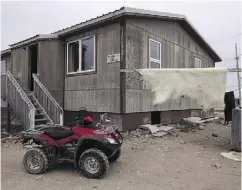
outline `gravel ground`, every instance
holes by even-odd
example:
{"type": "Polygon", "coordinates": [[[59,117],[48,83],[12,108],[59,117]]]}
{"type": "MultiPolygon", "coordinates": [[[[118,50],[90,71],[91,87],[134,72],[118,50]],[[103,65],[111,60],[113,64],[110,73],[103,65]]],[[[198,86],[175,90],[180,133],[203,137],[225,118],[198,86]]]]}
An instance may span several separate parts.
{"type": "Polygon", "coordinates": [[[196,130],[188,133],[182,132],[175,136],[170,136],[162,138],[156,137],[157,138],[145,137],[140,138],[132,137],[126,137],[122,149],[122,154],[119,160],[115,163],[110,165],[110,169],[107,176],[100,180],[94,180],[88,179],[75,172],[71,164],[66,163],[60,164],[57,168],[39,176],[26,173],[22,164],[22,159],[24,152],[20,143],[2,144],[1,155],[2,190],[31,190],[35,189],[58,190],[87,190],[91,189],[120,190],[175,190],[241,190],[241,172],[240,163],[221,157],[220,152],[229,150],[230,127],[227,127],[213,123],[205,125],[204,130],[196,130]],[[213,137],[211,133],[217,133],[219,137],[213,137]]]}

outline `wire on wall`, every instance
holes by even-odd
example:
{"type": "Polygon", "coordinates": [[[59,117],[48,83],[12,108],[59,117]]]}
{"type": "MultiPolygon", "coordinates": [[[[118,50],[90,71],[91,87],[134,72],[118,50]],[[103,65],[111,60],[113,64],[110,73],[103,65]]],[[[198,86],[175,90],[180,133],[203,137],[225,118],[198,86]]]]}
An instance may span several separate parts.
{"type": "Polygon", "coordinates": [[[148,30],[136,25],[132,23],[127,21],[127,23],[137,28],[153,35],[159,38],[172,44],[187,50],[188,51],[200,56],[201,57],[202,57],[207,60],[208,60],[208,58],[201,55],[196,52],[191,50],[176,43],[164,38],[165,37],[162,37],[148,30]]]}

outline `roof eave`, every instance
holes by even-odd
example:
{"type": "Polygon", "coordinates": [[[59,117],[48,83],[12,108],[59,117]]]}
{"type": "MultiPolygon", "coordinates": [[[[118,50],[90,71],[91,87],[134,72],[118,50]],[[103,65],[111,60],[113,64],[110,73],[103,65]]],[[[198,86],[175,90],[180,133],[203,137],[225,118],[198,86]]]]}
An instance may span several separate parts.
{"type": "Polygon", "coordinates": [[[1,59],[4,57],[11,55],[11,50],[9,49],[4,49],[6,50],[2,50],[1,53],[1,59]]]}
{"type": "Polygon", "coordinates": [[[211,57],[213,57],[214,61],[217,62],[221,62],[222,60],[220,56],[218,54],[209,44],[205,39],[192,24],[185,16],[184,18],[180,19],[182,20],[192,29],[196,36],[197,35],[199,37],[204,44],[203,44],[207,49],[209,52],[211,57]]]}
{"type": "Polygon", "coordinates": [[[71,34],[69,33],[74,33],[75,31],[80,30],[84,28],[89,27],[92,25],[95,25],[99,23],[104,22],[110,21],[120,17],[124,15],[124,9],[120,9],[115,12],[107,14],[103,16],[92,19],[83,23],[81,23],[75,26],[53,33],[51,34],[55,34],[59,36],[65,36],[71,34]]]}
{"type": "Polygon", "coordinates": [[[28,45],[28,44],[36,42],[42,40],[58,39],[59,38],[58,35],[52,34],[41,34],[34,36],[25,40],[15,43],[10,45],[10,48],[13,49],[19,47],[28,45]]]}

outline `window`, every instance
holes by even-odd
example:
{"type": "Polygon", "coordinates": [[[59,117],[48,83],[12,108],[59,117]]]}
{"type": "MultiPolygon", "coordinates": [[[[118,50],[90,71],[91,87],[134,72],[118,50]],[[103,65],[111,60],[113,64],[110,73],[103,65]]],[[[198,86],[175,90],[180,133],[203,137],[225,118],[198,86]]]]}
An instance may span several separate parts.
{"type": "Polygon", "coordinates": [[[68,71],[67,72],[68,74],[73,73],[83,72],[90,71],[94,71],[95,69],[95,37],[93,36],[91,37],[89,37],[74,41],[67,43],[67,67],[68,71]]]}
{"type": "Polygon", "coordinates": [[[6,71],[6,60],[2,60],[4,61],[1,61],[1,73],[5,73],[6,71]]]}
{"type": "Polygon", "coordinates": [[[201,68],[201,59],[200,59],[196,57],[195,58],[195,68],[201,68]]]}
{"type": "Polygon", "coordinates": [[[149,39],[149,67],[152,68],[161,68],[161,43],[152,39],[149,39]]]}

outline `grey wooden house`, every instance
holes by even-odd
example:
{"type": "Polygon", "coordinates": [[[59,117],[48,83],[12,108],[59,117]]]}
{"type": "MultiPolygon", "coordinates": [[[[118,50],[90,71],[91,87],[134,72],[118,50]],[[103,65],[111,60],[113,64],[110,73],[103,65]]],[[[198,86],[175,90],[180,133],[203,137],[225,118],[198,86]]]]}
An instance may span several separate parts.
{"type": "Polygon", "coordinates": [[[68,123],[77,113],[80,107],[85,107],[93,113],[94,118],[98,119],[99,113],[108,112],[114,121],[122,130],[133,129],[144,123],[155,123],[176,121],[183,117],[199,114],[201,109],[193,100],[185,99],[170,102],[155,107],[152,103],[153,95],[146,83],[140,80],[140,76],[135,72],[131,72],[135,69],[151,68],[214,67],[221,59],[192,25],[184,15],[165,13],[124,7],[118,10],[47,35],[38,35],[11,45],[9,50],[2,51],[1,56],[2,63],[8,72],[2,75],[2,98],[9,99],[10,105],[16,113],[22,120],[23,124],[29,127],[46,122],[61,123],[68,123]]]}

